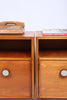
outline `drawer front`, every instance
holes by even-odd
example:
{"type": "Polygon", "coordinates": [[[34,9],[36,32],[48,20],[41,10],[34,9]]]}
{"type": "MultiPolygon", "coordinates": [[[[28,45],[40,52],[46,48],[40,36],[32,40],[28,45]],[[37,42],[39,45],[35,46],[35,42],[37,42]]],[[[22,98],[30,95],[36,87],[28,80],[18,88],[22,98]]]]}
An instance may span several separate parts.
{"type": "Polygon", "coordinates": [[[0,61],[0,98],[31,98],[31,80],[32,82],[31,77],[31,61],[0,61]],[[4,70],[6,70],[10,73],[8,73],[4,70]]]}
{"type": "Polygon", "coordinates": [[[39,64],[40,62],[39,67],[39,98],[67,98],[67,65],[67,61],[40,61],[39,64]],[[64,72],[65,70],[66,72],[64,72]]]}

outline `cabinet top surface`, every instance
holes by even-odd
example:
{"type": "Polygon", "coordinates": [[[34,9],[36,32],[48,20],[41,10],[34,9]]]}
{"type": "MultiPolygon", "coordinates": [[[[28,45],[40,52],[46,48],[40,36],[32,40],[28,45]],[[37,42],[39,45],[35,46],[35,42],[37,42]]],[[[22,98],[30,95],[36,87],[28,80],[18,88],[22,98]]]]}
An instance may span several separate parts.
{"type": "Polygon", "coordinates": [[[30,31],[23,33],[25,34],[19,35],[0,35],[0,39],[29,39],[34,38],[34,32],[28,32],[30,31]]]}
{"type": "Polygon", "coordinates": [[[42,31],[37,31],[36,34],[36,38],[39,39],[67,39],[67,36],[43,36],[42,31]]]}

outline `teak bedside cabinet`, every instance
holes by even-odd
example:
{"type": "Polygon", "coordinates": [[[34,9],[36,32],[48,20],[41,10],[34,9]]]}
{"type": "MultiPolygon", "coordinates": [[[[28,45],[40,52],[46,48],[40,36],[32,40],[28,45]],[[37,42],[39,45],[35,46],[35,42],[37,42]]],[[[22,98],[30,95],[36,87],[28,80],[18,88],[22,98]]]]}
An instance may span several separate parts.
{"type": "Polygon", "coordinates": [[[34,33],[32,32],[25,32],[24,34],[20,35],[0,35],[0,98],[29,98],[34,99],[34,33]]]}
{"type": "Polygon", "coordinates": [[[36,35],[36,98],[46,99],[47,97],[47,99],[54,98],[58,99],[63,98],[67,98],[67,36],[44,36],[43,37],[42,32],[37,32],[36,35]]]}

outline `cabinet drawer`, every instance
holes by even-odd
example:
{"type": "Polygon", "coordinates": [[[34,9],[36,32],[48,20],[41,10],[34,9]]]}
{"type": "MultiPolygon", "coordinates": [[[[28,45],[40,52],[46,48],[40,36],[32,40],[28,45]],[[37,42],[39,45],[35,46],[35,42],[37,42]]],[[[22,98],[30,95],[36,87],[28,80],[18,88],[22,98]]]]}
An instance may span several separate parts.
{"type": "MultiPolygon", "coordinates": [[[[62,70],[67,70],[67,61],[48,61],[40,60],[39,63],[40,63],[39,66],[39,98],[67,98],[67,77],[63,77],[61,73],[62,73],[62,70]]],[[[64,72],[63,73],[64,75],[64,72]]]]}
{"type": "Polygon", "coordinates": [[[6,98],[31,98],[31,80],[32,82],[31,77],[31,61],[0,61],[0,98],[3,98],[1,97],[6,98]],[[6,73],[8,72],[5,72],[6,69],[9,73],[8,76],[3,76],[8,74],[6,73]]]}

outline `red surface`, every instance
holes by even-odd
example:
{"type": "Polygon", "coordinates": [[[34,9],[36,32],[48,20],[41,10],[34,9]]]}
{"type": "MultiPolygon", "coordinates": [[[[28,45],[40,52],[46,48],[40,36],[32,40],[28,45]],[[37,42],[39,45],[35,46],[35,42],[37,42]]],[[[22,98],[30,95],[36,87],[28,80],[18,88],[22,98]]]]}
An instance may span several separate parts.
{"type": "Polygon", "coordinates": [[[43,33],[43,36],[67,36],[67,33],[43,33]]]}

